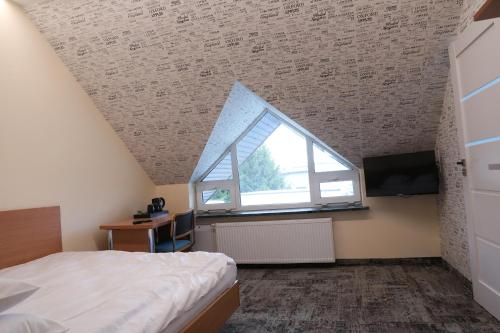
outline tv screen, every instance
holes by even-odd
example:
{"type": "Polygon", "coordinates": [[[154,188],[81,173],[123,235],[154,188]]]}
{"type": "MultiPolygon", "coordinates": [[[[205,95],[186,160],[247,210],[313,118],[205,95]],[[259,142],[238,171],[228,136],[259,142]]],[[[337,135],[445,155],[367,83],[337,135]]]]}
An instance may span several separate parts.
{"type": "Polygon", "coordinates": [[[398,196],[424,194],[434,194],[439,192],[439,182],[438,169],[436,164],[434,151],[424,151],[424,152],[364,158],[363,160],[366,190],[367,197],[386,196],[398,196]]]}

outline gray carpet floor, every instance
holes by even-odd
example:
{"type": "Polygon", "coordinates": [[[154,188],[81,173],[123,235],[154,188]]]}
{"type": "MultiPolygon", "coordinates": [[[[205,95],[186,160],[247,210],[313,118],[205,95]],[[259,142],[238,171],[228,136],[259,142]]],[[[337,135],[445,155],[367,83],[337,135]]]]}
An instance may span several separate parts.
{"type": "Polygon", "coordinates": [[[338,266],[321,268],[239,268],[238,277],[241,283],[241,306],[228,321],[222,331],[223,333],[278,332],[369,332],[377,333],[392,332],[500,332],[500,323],[472,299],[470,287],[454,273],[444,268],[440,262],[430,263],[376,264],[338,266]]]}

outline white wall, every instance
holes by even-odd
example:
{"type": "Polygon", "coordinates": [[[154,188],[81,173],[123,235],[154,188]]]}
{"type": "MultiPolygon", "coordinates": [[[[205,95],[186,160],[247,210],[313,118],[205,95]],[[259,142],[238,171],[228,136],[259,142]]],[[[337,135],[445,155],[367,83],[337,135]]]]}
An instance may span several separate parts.
{"type": "Polygon", "coordinates": [[[63,244],[64,250],[90,250],[105,247],[105,233],[98,230],[99,224],[112,222],[127,217],[138,209],[143,209],[155,192],[154,185],[78,83],[63,64],[21,8],[8,1],[0,1],[0,210],[5,210],[56,205],[61,205],[63,244]]]}

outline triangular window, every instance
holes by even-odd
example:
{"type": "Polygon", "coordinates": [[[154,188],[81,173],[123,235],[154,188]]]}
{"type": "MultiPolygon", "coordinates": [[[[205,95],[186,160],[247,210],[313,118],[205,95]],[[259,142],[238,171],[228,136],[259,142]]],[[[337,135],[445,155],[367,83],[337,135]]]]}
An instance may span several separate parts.
{"type": "MultiPolygon", "coordinates": [[[[239,128],[239,137],[227,147],[220,146],[224,133],[217,129],[218,137],[213,133],[210,140],[218,138],[218,141],[211,141],[211,148],[218,145],[225,151],[217,161],[196,182],[197,208],[201,210],[220,209],[254,210],[259,209],[311,207],[318,205],[361,202],[359,172],[357,168],[309,132],[239,84],[235,86],[240,93],[231,93],[231,113],[225,113],[218,118],[227,126],[239,127],[234,121],[235,112],[248,111],[250,106],[253,111],[264,104],[263,111],[249,120],[248,113],[241,113],[247,125],[239,128]],[[229,115],[234,118],[232,124],[227,121],[229,115]],[[249,105],[236,104],[240,100],[249,105]]],[[[225,128],[221,125],[216,124],[215,128],[225,128]]]]}

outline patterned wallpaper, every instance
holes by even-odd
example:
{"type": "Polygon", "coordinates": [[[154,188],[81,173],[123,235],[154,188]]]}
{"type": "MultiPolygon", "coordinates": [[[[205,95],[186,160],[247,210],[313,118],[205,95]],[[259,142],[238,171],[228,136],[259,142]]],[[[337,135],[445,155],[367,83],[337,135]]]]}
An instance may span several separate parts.
{"type": "Polygon", "coordinates": [[[457,161],[461,160],[461,156],[458,143],[458,132],[456,124],[452,82],[450,78],[447,85],[440,126],[438,133],[436,147],[441,173],[439,204],[441,247],[441,253],[443,258],[452,266],[469,279],[471,278],[470,272],[466,221],[463,188],[463,177],[461,168],[456,165],[457,161]]]}
{"type": "MultiPolygon", "coordinates": [[[[469,262],[469,253],[465,212],[463,188],[463,177],[461,173],[461,169],[457,167],[456,162],[462,158],[460,151],[458,140],[458,130],[456,125],[455,110],[453,96],[453,88],[450,80],[449,80],[445,94],[441,118],[436,145],[436,149],[439,153],[440,158],[441,178],[441,186],[439,202],[440,220],[441,221],[440,228],[442,256],[447,262],[469,279],[471,278],[469,262]]],[[[473,20],[473,15],[484,2],[484,0],[465,0],[464,3],[458,29],[459,32],[463,31],[473,20]]]]}
{"type": "Polygon", "coordinates": [[[474,12],[475,14],[481,6],[487,1],[485,0],[463,0],[463,4],[461,12],[460,21],[458,29],[458,32],[461,32],[467,28],[473,21],[474,12]]]}
{"type": "Polygon", "coordinates": [[[156,184],[185,183],[191,176],[233,83],[238,80],[353,162],[359,165],[363,156],[415,151],[434,148],[448,72],[447,45],[457,27],[462,0],[148,0],[47,0],[26,7],[33,20],[124,142],[156,184]]]}

